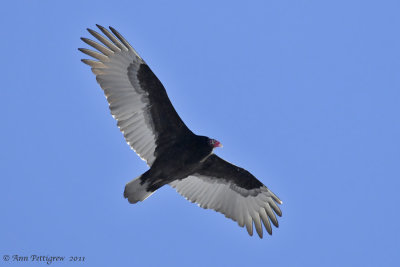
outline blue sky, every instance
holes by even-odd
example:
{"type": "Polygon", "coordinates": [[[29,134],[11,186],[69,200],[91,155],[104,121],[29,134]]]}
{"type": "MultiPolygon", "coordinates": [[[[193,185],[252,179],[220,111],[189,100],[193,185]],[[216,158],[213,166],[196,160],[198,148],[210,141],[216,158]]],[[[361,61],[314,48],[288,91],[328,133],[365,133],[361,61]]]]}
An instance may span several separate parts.
{"type": "MultiPolygon", "coordinates": [[[[399,217],[400,137],[400,1],[356,1],[345,1],[166,1],[89,1],[57,3],[53,1],[7,1],[0,10],[1,34],[1,94],[0,169],[0,206],[2,213],[0,224],[0,262],[7,255],[85,256],[85,263],[55,263],[51,265],[95,266],[398,266],[400,245],[399,217]],[[257,236],[249,237],[245,229],[216,212],[202,209],[187,201],[167,186],[142,203],[131,206],[122,196],[125,183],[147,170],[146,164],[128,147],[109,112],[105,98],[88,66],[79,62],[83,56],[76,48],[87,46],[78,38],[90,35],[84,30],[97,24],[117,28],[143,57],[163,83],[178,113],[194,132],[218,139],[225,147],[216,151],[218,155],[249,170],[283,200],[280,228],[261,240],[257,236]]],[[[7,266],[25,266],[36,264],[9,262],[7,266]]]]}

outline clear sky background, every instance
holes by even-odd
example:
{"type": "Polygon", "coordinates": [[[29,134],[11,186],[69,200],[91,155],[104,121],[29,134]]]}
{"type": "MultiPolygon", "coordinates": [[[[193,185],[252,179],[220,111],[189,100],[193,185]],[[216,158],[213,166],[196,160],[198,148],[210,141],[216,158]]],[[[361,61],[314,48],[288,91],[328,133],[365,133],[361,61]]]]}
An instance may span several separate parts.
{"type": "MultiPolygon", "coordinates": [[[[400,148],[400,1],[312,1],[62,1],[8,1],[1,4],[0,21],[2,26],[0,48],[1,53],[0,210],[0,266],[26,266],[33,263],[3,262],[3,255],[85,256],[85,262],[69,264],[78,266],[399,266],[400,236],[399,226],[400,148]],[[123,197],[124,184],[147,170],[146,164],[129,148],[110,114],[106,100],[89,67],[79,62],[83,55],[76,48],[86,46],[79,38],[88,35],[86,27],[94,28],[96,23],[117,28],[143,57],[165,86],[172,102],[185,123],[195,132],[215,138],[225,145],[216,151],[218,155],[249,170],[283,200],[280,228],[264,238],[249,237],[245,229],[216,212],[202,209],[187,201],[167,185],[141,204],[131,205],[123,197]]],[[[52,263],[56,266],[67,263],[52,263]]]]}

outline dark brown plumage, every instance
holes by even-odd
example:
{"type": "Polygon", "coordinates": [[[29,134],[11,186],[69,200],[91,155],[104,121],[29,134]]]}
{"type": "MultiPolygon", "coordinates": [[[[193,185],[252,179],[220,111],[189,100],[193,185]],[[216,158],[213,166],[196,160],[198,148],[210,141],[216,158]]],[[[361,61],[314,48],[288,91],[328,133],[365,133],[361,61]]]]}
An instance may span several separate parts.
{"type": "Polygon", "coordinates": [[[278,222],[275,215],[281,216],[281,212],[277,204],[282,204],[278,197],[274,194],[249,172],[226,161],[213,154],[213,148],[221,146],[218,141],[192,133],[183,122],[172,105],[162,84],[144,61],[124,38],[114,29],[110,27],[111,33],[103,27],[97,25],[104,36],[92,30],[88,30],[100,43],[84,38],[82,40],[100,52],[84,49],[78,50],[98,60],[83,59],[82,61],[90,66],[106,96],[112,114],[129,145],[150,166],[149,170],[127,184],[123,195],[131,204],[144,200],[161,187],[167,184],[173,187],[186,198],[204,208],[213,209],[238,222],[241,227],[245,225],[249,234],[253,235],[253,222],[259,236],[263,236],[261,220],[269,234],[273,233],[270,221],[278,228],[278,222]]]}

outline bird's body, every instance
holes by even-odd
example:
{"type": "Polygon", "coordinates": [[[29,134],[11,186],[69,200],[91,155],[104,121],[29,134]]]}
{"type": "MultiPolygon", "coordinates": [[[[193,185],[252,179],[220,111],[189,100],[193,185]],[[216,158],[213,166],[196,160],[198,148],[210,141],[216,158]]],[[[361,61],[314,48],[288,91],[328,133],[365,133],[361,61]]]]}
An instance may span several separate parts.
{"type": "Polygon", "coordinates": [[[100,52],[81,48],[80,51],[98,60],[83,59],[82,61],[90,66],[105,94],[112,114],[129,145],[151,168],[125,186],[124,196],[131,204],[144,200],[161,187],[168,184],[189,200],[198,203],[200,207],[213,209],[236,221],[241,227],[245,225],[249,234],[253,235],[253,222],[260,237],[263,237],[261,220],[269,234],[272,234],[271,221],[278,228],[278,223],[275,213],[281,217],[281,212],[277,204],[282,204],[278,197],[274,194],[249,172],[222,159],[213,153],[214,148],[222,146],[218,141],[207,137],[194,134],[183,122],[172,105],[162,84],[144,61],[121,35],[114,29],[110,27],[111,33],[103,27],[97,25],[105,36],[89,29],[88,30],[101,44],[85,38],[81,39],[100,52]]]}
{"type": "MultiPolygon", "coordinates": [[[[179,143],[176,144],[169,149],[165,153],[161,153],[154,162],[150,169],[139,178],[142,183],[148,183],[148,190],[153,192],[162,186],[171,182],[185,178],[194,173],[201,167],[201,162],[206,160],[211,155],[213,148],[209,145],[207,137],[199,136],[193,134],[188,136],[179,143]]],[[[134,198],[130,198],[129,189],[129,185],[125,189],[124,195],[131,203],[135,203],[134,198]]],[[[130,196],[134,197],[134,195],[130,196]]]]}

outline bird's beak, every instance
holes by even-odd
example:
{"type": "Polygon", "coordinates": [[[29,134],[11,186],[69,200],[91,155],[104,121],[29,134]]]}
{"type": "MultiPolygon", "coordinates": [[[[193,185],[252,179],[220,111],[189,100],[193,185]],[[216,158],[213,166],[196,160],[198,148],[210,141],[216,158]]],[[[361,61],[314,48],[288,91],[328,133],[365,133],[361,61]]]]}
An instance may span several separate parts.
{"type": "Polygon", "coordinates": [[[214,147],[221,147],[222,149],[223,145],[218,141],[216,141],[214,145],[214,147]]]}

